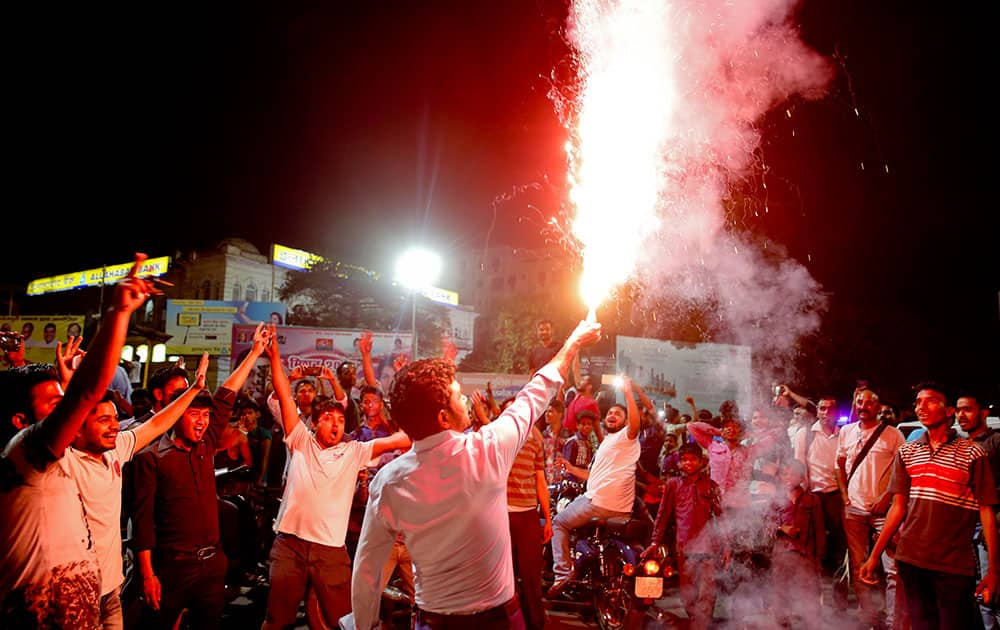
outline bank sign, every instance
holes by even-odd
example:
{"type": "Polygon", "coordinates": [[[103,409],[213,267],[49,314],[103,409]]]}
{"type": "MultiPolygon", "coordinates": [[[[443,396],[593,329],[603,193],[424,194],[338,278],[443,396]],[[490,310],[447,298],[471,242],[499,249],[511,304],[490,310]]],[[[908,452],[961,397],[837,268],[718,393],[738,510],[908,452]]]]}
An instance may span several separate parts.
{"type": "MultiPolygon", "coordinates": [[[[134,261],[132,262],[106,266],[92,269],[33,280],[28,286],[27,295],[35,295],[117,283],[126,277],[134,265],[134,261]]],[[[170,257],[165,256],[153,259],[148,259],[142,262],[138,273],[138,277],[159,276],[165,274],[168,270],[170,257]]]]}

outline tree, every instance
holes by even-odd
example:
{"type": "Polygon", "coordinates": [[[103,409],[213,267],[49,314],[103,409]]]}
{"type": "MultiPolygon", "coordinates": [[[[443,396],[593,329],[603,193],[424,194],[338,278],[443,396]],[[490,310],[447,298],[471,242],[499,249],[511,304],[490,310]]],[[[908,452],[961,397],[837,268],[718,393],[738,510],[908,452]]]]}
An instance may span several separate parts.
{"type": "MultiPolygon", "coordinates": [[[[280,290],[281,299],[295,305],[288,317],[288,324],[338,328],[369,329],[376,332],[406,330],[410,328],[411,311],[410,292],[383,279],[377,274],[361,267],[330,261],[316,263],[307,271],[291,271],[284,286],[280,290]]],[[[448,315],[444,307],[417,295],[417,314],[416,321],[421,354],[427,356],[441,353],[441,335],[450,328],[448,315]]]]}

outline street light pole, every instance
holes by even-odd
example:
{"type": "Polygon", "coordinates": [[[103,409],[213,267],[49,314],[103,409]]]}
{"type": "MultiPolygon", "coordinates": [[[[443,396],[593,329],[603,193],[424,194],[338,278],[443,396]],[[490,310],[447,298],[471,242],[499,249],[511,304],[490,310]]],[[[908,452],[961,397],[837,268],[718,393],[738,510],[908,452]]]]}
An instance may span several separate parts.
{"type": "Polygon", "coordinates": [[[416,325],[416,297],[417,293],[415,288],[411,288],[411,302],[412,306],[411,313],[411,361],[417,361],[417,353],[418,341],[416,325]]]}
{"type": "Polygon", "coordinates": [[[432,252],[419,248],[414,248],[403,252],[396,264],[396,280],[410,289],[411,295],[411,360],[417,360],[418,338],[416,326],[416,303],[417,295],[435,282],[440,271],[441,263],[440,258],[432,252]]]}

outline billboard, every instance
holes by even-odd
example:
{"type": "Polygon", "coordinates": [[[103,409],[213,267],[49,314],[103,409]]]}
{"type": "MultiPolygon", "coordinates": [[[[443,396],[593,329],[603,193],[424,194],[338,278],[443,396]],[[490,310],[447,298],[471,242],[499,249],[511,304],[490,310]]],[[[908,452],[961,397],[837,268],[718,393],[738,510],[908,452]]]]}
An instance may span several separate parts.
{"type": "MultiPolygon", "coordinates": [[[[28,284],[27,295],[38,295],[46,293],[62,291],[91,286],[97,286],[116,283],[128,275],[134,265],[134,261],[132,262],[107,266],[50,277],[37,279],[28,284]]],[[[138,277],[158,276],[168,272],[170,257],[165,256],[143,261],[138,272],[138,277]]]]}
{"type": "Polygon", "coordinates": [[[167,299],[165,333],[171,336],[166,345],[168,354],[200,354],[206,351],[213,355],[230,354],[233,324],[240,323],[250,324],[255,327],[258,322],[284,323],[286,313],[285,305],[280,302],[256,302],[205,300],[177,300],[167,299]]]}
{"type": "Polygon", "coordinates": [[[715,414],[723,400],[735,400],[744,414],[751,408],[751,348],[746,346],[706,343],[685,343],[633,337],[618,336],[616,342],[617,370],[631,377],[658,405],[666,399],[683,413],[689,412],[684,400],[688,395],[693,397],[699,409],[708,409],[715,414]]]}
{"type": "Polygon", "coordinates": [[[24,337],[25,359],[34,363],[54,363],[56,356],[56,343],[61,342],[65,343],[70,335],[79,336],[82,332],[85,320],[85,315],[63,315],[55,316],[31,315],[15,317],[0,317],[0,329],[18,332],[24,337]]]}
{"type": "MultiPolygon", "coordinates": [[[[357,362],[359,381],[363,380],[360,363],[361,357],[357,347],[363,330],[285,326],[277,326],[277,337],[283,364],[287,372],[301,365],[317,365],[327,367],[334,371],[342,361],[348,360],[357,362]]],[[[372,356],[376,376],[387,388],[394,374],[392,364],[398,354],[409,354],[411,335],[407,333],[374,332],[372,356]]],[[[255,325],[237,324],[232,327],[232,366],[237,366],[251,347],[255,325]]]]}

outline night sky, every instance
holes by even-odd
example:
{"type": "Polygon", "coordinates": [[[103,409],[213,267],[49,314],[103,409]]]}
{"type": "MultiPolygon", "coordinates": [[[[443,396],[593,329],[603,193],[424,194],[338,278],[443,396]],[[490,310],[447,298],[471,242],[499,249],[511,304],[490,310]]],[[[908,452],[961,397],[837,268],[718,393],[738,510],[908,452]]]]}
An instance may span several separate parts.
{"type": "MultiPolygon", "coordinates": [[[[236,3],[187,9],[147,6],[72,14],[34,8],[7,15],[10,46],[6,67],[8,174],[3,284],[25,284],[32,278],[129,260],[136,249],[155,256],[211,246],[229,235],[247,238],[265,253],[273,241],[390,271],[397,250],[421,240],[449,256],[498,242],[527,247],[538,243],[539,214],[558,211],[565,175],[564,132],[547,97],[552,75],[562,79],[566,47],[559,34],[567,10],[562,2],[511,0],[502,3],[452,2],[311,3],[294,6],[236,3]]],[[[992,173],[996,118],[987,94],[997,71],[986,16],[946,3],[805,0],[797,15],[805,42],[836,61],[837,75],[825,100],[796,104],[790,119],[781,110],[761,121],[763,158],[768,167],[768,215],[742,221],[740,227],[782,243],[823,285],[839,318],[868,327],[867,313],[882,313],[874,325],[890,331],[875,363],[906,366],[918,347],[917,367],[933,376],[993,386],[999,381],[997,222],[992,173]]]]}

